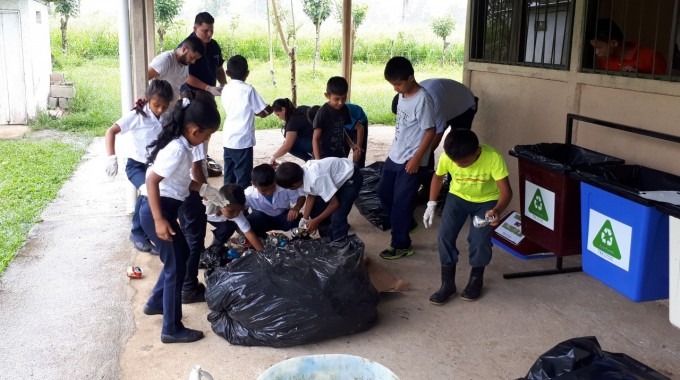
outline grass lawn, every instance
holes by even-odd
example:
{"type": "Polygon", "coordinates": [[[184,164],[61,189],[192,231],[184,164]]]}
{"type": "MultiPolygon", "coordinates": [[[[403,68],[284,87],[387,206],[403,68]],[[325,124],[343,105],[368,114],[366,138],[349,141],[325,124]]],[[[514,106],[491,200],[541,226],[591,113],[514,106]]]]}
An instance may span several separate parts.
{"type": "Polygon", "coordinates": [[[2,273],[23,243],[29,230],[38,220],[39,215],[48,203],[53,200],[65,180],[69,178],[84,152],[83,148],[59,142],[47,140],[30,141],[24,140],[0,141],[0,177],[0,273],[2,273]]]}

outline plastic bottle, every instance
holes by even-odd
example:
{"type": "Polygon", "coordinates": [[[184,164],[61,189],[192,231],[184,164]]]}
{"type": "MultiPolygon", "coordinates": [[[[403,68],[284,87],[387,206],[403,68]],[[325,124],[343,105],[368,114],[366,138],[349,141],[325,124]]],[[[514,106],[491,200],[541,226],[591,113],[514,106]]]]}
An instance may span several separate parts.
{"type": "Polygon", "coordinates": [[[189,380],[214,380],[213,378],[208,372],[201,369],[200,365],[195,365],[192,369],[191,374],[190,372],[189,380]]]}
{"type": "Polygon", "coordinates": [[[475,215],[473,218],[473,226],[477,228],[480,228],[484,227],[488,225],[494,220],[495,216],[493,215],[488,215],[484,217],[486,218],[480,218],[479,216],[475,215]]]}

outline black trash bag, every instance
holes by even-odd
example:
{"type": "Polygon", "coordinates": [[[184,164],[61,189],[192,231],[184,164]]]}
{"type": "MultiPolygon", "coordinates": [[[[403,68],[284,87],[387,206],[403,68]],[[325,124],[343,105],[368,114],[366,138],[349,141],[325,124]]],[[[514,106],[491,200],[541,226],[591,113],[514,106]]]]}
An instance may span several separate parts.
{"type": "Polygon", "coordinates": [[[390,229],[391,225],[388,214],[384,210],[377,193],[378,184],[380,179],[382,168],[385,162],[379,161],[360,169],[363,176],[363,183],[359,193],[354,203],[362,215],[372,224],[384,231],[390,229]]]}
{"type": "Polygon", "coordinates": [[[330,243],[325,239],[301,240],[281,248],[267,247],[264,251],[247,255],[232,262],[229,266],[216,269],[207,279],[206,301],[212,311],[208,317],[213,331],[235,345],[283,347],[294,346],[364,331],[374,325],[377,320],[378,293],[371,283],[363,263],[364,243],[353,235],[342,240],[330,243]]]}
{"type": "Polygon", "coordinates": [[[214,244],[203,251],[200,256],[199,263],[199,268],[205,268],[204,276],[207,278],[216,268],[223,267],[230,263],[234,257],[229,254],[229,248],[220,244],[214,244]]]}
{"type": "Polygon", "coordinates": [[[573,338],[562,342],[540,356],[523,379],[528,380],[546,380],[550,379],[569,380],[604,379],[613,380],[664,379],[670,379],[642,363],[624,354],[618,353],[610,353],[602,350],[596,337],[585,337],[573,338]]]}
{"type": "Polygon", "coordinates": [[[569,145],[561,143],[541,143],[533,145],[516,145],[509,153],[509,155],[530,161],[540,166],[560,172],[568,172],[582,168],[615,165],[623,165],[625,161],[621,159],[571,144],[569,145]]]}

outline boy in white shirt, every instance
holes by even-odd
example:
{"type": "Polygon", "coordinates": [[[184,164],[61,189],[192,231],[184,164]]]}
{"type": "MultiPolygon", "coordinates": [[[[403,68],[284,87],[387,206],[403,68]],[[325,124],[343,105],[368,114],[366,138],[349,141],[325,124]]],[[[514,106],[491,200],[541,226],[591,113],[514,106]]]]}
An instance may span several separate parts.
{"type": "Polygon", "coordinates": [[[237,228],[241,231],[253,248],[257,251],[263,250],[264,246],[251,227],[243,212],[246,207],[246,198],[243,190],[240,186],[233,184],[229,184],[223,186],[219,191],[220,195],[227,201],[227,207],[220,207],[213,202],[206,201],[206,212],[208,215],[207,220],[217,228],[213,231],[215,238],[213,245],[226,243],[237,228]]]}
{"type": "Polygon", "coordinates": [[[224,139],[224,184],[235,183],[246,189],[251,183],[251,172],[253,168],[253,147],[255,143],[255,133],[254,116],[265,117],[272,113],[272,108],[264,102],[255,89],[245,81],[249,74],[248,63],[244,57],[237,55],[230,58],[227,62],[227,74],[233,79],[222,90],[221,99],[226,115],[223,129],[224,139]]]}
{"type": "Polygon", "coordinates": [[[329,157],[319,160],[309,160],[301,168],[298,164],[291,162],[283,162],[276,170],[276,184],[284,188],[294,190],[301,189],[307,198],[303,217],[298,225],[312,233],[318,229],[322,237],[328,237],[333,241],[344,238],[348,235],[349,225],[347,221],[347,217],[363,183],[363,177],[360,171],[350,159],[344,158],[329,157]],[[330,217],[330,224],[329,228],[322,224],[327,224],[330,217]]]}

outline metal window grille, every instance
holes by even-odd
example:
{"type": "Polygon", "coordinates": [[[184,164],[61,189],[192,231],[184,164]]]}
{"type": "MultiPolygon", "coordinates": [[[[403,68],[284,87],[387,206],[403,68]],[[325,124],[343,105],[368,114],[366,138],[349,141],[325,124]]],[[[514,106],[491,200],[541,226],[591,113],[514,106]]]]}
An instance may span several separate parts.
{"type": "Polygon", "coordinates": [[[568,70],[575,0],[475,0],[473,4],[473,19],[470,55],[471,61],[487,62],[568,70]]]}

